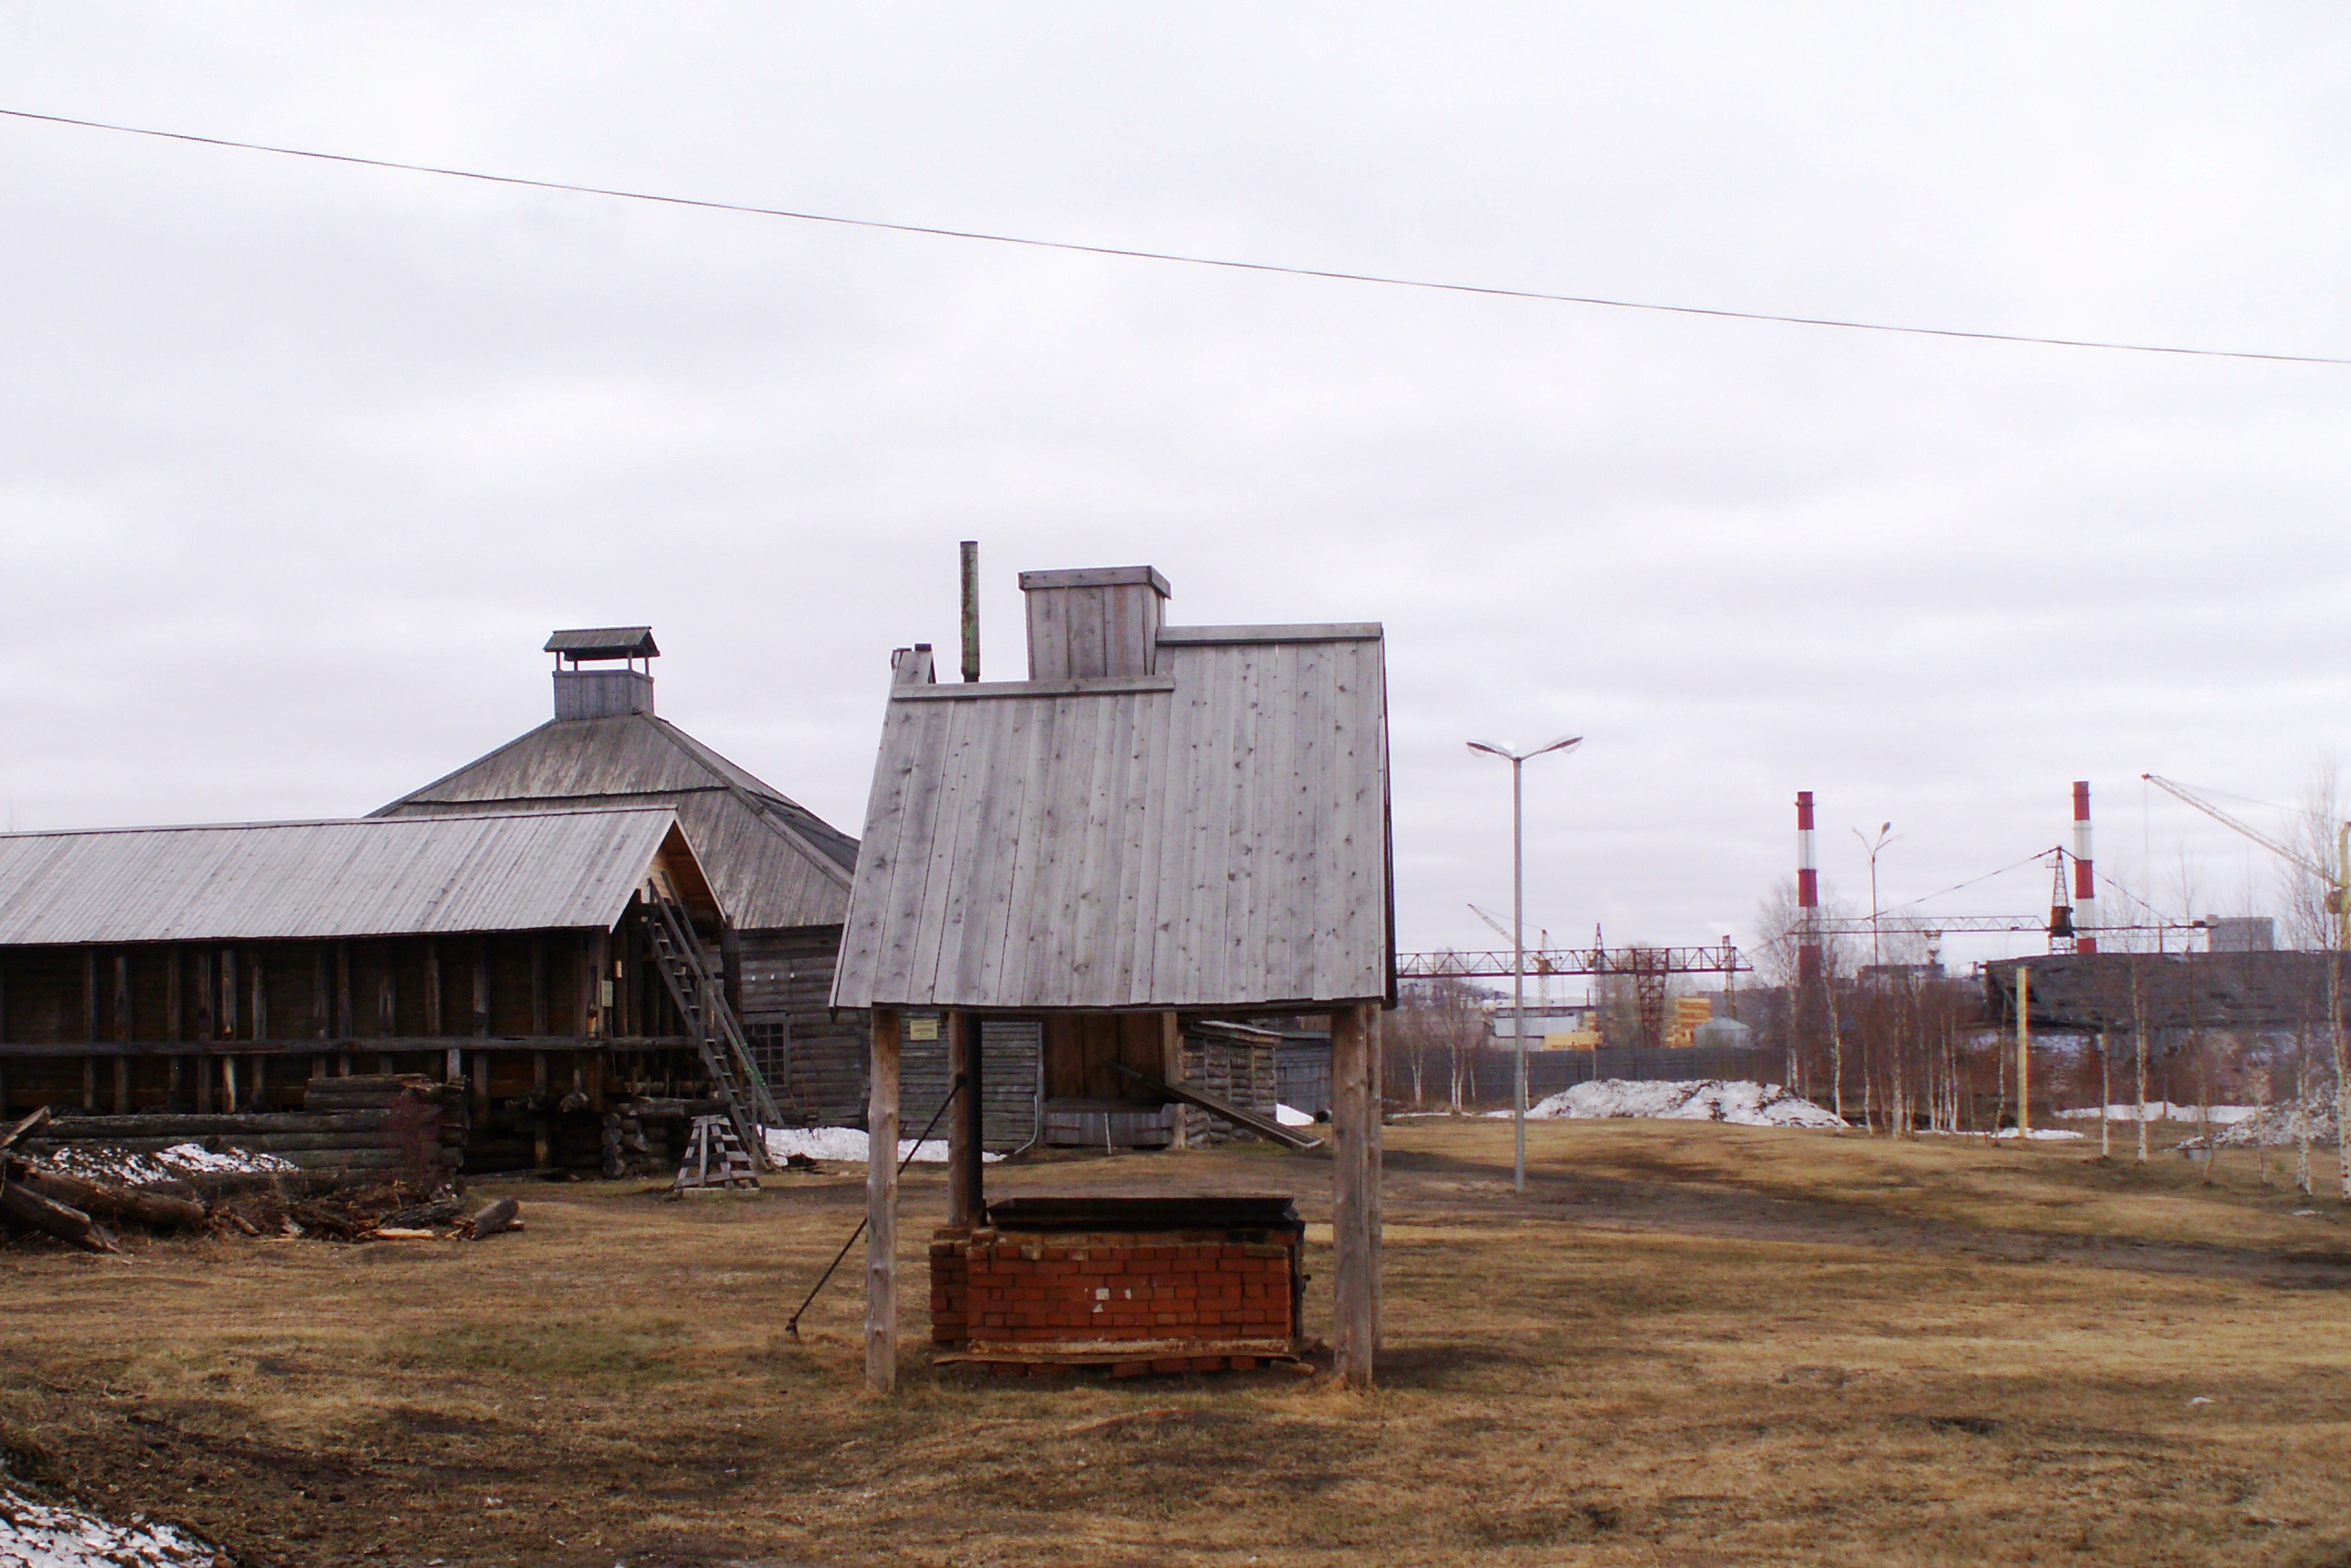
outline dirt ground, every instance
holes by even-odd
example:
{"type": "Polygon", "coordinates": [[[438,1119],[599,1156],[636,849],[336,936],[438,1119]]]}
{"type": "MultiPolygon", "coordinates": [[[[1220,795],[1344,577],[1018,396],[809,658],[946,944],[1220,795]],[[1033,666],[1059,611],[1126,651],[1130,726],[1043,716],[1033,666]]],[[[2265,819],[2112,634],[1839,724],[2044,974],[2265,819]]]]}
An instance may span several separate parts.
{"type": "MultiPolygon", "coordinates": [[[[860,1392],[854,1260],[791,1341],[784,1320],[860,1212],[858,1172],[786,1177],[763,1193],[669,1201],[643,1185],[516,1185],[528,1230],[481,1243],[150,1242],[122,1261],[25,1245],[0,1250],[0,1445],[11,1468],[120,1516],[140,1509],[221,1539],[246,1563],[1522,1564],[1944,1563],[2351,1564],[2351,1222],[2334,1201],[2307,1202],[2239,1152],[2213,1185],[2179,1159],[2099,1161],[2095,1144],[1994,1146],[1670,1123],[1535,1124],[1529,1193],[1511,1193],[1508,1124],[1428,1120],[1390,1127],[1385,1338],[1378,1392],[1359,1397],[1298,1372],[1040,1384],[930,1368],[919,1249],[945,1203],[936,1171],[908,1176],[905,1383],[894,1400],[860,1392]]],[[[994,1191],[1290,1191],[1312,1220],[1327,1220],[1327,1163],[1259,1148],[992,1166],[994,1191]]],[[[1327,1226],[1310,1231],[1310,1321],[1328,1324],[1327,1226]]]]}

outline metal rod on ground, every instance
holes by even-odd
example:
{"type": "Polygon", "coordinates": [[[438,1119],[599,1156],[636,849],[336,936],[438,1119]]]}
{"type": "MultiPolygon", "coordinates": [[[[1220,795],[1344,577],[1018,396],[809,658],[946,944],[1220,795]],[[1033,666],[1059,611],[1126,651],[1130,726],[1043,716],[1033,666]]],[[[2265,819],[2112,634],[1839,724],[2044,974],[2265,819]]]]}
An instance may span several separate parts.
{"type": "MultiPolygon", "coordinates": [[[[799,1337],[797,1326],[805,1312],[865,1232],[868,1221],[862,1218],[834,1258],[787,1321],[786,1333],[796,1340],[799,1337]]],[[[900,1162],[899,1170],[902,1174],[923,1145],[928,1141],[948,1108],[964,1088],[964,1080],[958,1076],[928,1125],[900,1162]]]]}

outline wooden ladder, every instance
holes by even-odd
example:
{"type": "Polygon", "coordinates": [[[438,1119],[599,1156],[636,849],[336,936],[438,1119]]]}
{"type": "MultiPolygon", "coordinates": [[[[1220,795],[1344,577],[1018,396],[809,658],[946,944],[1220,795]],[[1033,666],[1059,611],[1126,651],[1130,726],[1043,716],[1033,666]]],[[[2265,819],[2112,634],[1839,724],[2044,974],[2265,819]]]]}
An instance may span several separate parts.
{"type": "Polygon", "coordinates": [[[762,1128],[786,1125],[771,1090],[751,1058],[747,1040],[712,975],[705,954],[682,907],[658,882],[649,880],[640,893],[648,911],[647,928],[658,968],[692,1036],[734,1134],[759,1169],[771,1169],[762,1128]]]}
{"type": "Polygon", "coordinates": [[[757,1167],[727,1116],[706,1116],[694,1117],[684,1158],[673,1185],[673,1191],[710,1188],[759,1188],[757,1167]]]}

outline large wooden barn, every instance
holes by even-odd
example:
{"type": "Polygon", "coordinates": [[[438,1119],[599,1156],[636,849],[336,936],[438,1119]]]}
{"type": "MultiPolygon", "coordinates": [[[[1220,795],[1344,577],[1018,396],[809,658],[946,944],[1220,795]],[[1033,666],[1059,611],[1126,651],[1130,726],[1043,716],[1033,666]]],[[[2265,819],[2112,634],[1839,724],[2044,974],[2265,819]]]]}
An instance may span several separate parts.
{"type": "Polygon", "coordinates": [[[0,1110],[259,1117],[243,1130],[268,1132],[270,1114],[299,1112],[313,1081],[358,1074],[410,1073],[467,1086],[466,1169],[595,1167],[619,1106],[703,1097],[728,1047],[698,1001],[716,990],[708,958],[723,938],[724,912],[676,813],[662,807],[0,835],[0,1110]]]}
{"type": "Polygon", "coordinates": [[[833,1015],[829,998],[859,845],[812,812],[656,714],[650,662],[659,652],[649,626],[557,630],[543,649],[554,656],[554,717],[513,740],[376,811],[377,818],[549,812],[629,806],[674,811],[703,867],[724,921],[719,964],[724,991],[786,1117],[823,1125],[858,1125],[864,1118],[866,1051],[862,1018],[833,1015]]]}
{"type": "MultiPolygon", "coordinates": [[[[1375,624],[1169,627],[1166,580],[1149,567],[1025,573],[1029,680],[937,683],[928,648],[901,649],[896,660],[832,1001],[870,1014],[871,1051],[867,1380],[885,1390],[897,1377],[896,1165],[904,1022],[944,1013],[956,1081],[980,1092],[994,1064],[973,1047],[991,1025],[1026,1024],[1041,1036],[1048,1102],[1159,1117],[1185,1073],[1184,1032],[1196,1022],[1319,1013],[1330,1017],[1339,1359],[1350,1382],[1368,1383],[1378,1329],[1379,1140],[1376,1022],[1395,990],[1382,628],[1375,624]]],[[[1244,1216],[1203,1200],[1116,1215],[986,1203],[976,1093],[951,1116],[953,1215],[934,1253],[934,1312],[963,1353],[1033,1359],[1041,1354],[1145,1365],[1241,1364],[1304,1333],[1254,1271],[1295,1266],[1297,1229],[1277,1198],[1244,1216]],[[1062,1303],[1084,1272],[1013,1285],[981,1276],[1027,1255],[989,1228],[1013,1223],[1117,1230],[1184,1221],[1228,1239],[1197,1250],[1227,1253],[1229,1312],[1189,1302],[1153,1312],[1089,1290],[1062,1303]]],[[[1178,1250],[1096,1239],[1140,1260],[1178,1250]]],[[[1165,1281],[1170,1298],[1200,1295],[1188,1281],[1165,1281]]],[[[1159,1288],[1121,1276],[1127,1296],[1159,1288]]]]}

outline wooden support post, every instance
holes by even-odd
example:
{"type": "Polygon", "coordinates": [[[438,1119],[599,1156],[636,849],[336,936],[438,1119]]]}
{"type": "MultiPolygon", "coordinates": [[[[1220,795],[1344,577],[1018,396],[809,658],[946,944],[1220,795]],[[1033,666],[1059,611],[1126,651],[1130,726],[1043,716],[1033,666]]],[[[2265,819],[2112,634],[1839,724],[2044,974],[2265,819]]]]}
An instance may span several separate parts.
{"type": "Polygon", "coordinates": [[[550,1085],[548,1052],[533,1052],[533,1100],[536,1108],[533,1118],[533,1167],[544,1170],[551,1166],[551,1150],[552,1115],[546,1104],[550,1085]]]}
{"type": "Polygon", "coordinates": [[[217,994],[218,1001],[217,1017],[218,1023],[217,1038],[233,1039],[238,1036],[238,1010],[235,954],[234,948],[224,947],[220,950],[217,994]]]}
{"type": "Polygon", "coordinates": [[[335,945],[335,1036],[346,1039],[352,1037],[356,1032],[351,987],[350,944],[338,941],[335,945]]]}
{"type": "Polygon", "coordinates": [[[876,1008],[871,1012],[866,1294],[865,1337],[866,1386],[877,1394],[893,1392],[897,1378],[898,1310],[896,1265],[900,1041],[899,1013],[891,1008],[876,1008]]]}
{"type": "Polygon", "coordinates": [[[2029,1104],[2030,1081],[2029,968],[2020,964],[2017,969],[2016,1007],[2016,1067],[2018,1099],[2017,1121],[2020,1141],[2029,1139],[2031,1127],[2029,1104]]]}
{"type": "Polygon", "coordinates": [[[83,1075],[82,1093],[82,1108],[87,1114],[95,1114],[97,1110],[96,1058],[85,1054],[82,1059],[83,1075]]]}
{"type": "Polygon", "coordinates": [[[168,1041],[177,1042],[185,1038],[182,960],[181,950],[176,945],[168,948],[166,956],[166,1012],[164,1038],[168,1041]]]}
{"type": "Polygon", "coordinates": [[[485,1037],[488,1035],[489,1016],[489,981],[486,938],[477,937],[474,943],[471,998],[474,1034],[477,1037],[485,1037]]]}
{"type": "Polygon", "coordinates": [[[83,984],[81,1040],[95,1043],[99,1037],[97,1024],[97,985],[95,951],[85,949],[83,956],[83,984]]]}
{"type": "MultiPolygon", "coordinates": [[[[132,1007],[128,953],[115,955],[113,968],[111,1034],[119,1044],[128,1045],[132,1037],[132,1007]]],[[[112,1104],[115,1115],[127,1115],[131,1110],[131,1060],[127,1055],[118,1055],[112,1064],[112,1104]]]]}
{"type": "Polygon", "coordinates": [[[424,1034],[437,1037],[442,1034],[442,982],[437,939],[428,938],[425,943],[423,995],[424,1006],[424,1034]]]}
{"type": "Polygon", "coordinates": [[[330,965],[327,946],[321,943],[314,947],[314,980],[311,1016],[313,1037],[322,1041],[333,1036],[332,994],[329,972],[330,965]]]}
{"type": "Polygon", "coordinates": [[[951,1228],[980,1224],[983,1207],[980,1178],[981,1133],[971,1111],[978,1103],[976,1020],[968,1013],[958,1011],[946,1013],[948,1082],[951,1093],[958,1082],[964,1087],[948,1115],[948,1163],[949,1184],[947,1223],[951,1228]]]}
{"type": "Polygon", "coordinates": [[[164,1109],[167,1111],[178,1111],[182,1103],[184,1068],[183,1058],[178,1054],[172,1054],[166,1059],[166,1085],[164,1109]]]}
{"type": "MultiPolygon", "coordinates": [[[[216,1011],[214,1005],[213,966],[206,951],[198,948],[193,955],[197,986],[195,1027],[191,1037],[200,1041],[209,1041],[215,1037],[216,1011]]],[[[201,1090],[202,1094],[209,1104],[209,1090],[201,1090]]]]}
{"type": "Polygon", "coordinates": [[[1377,1333],[1374,1275],[1378,1264],[1372,1243],[1372,1207],[1368,1187],[1377,1179],[1370,1129],[1368,1009],[1355,1005],[1340,1011],[1332,1020],[1333,1225],[1334,1229],[1336,1362],[1344,1385],[1359,1391],[1371,1388],[1377,1333]]]}
{"type": "Polygon", "coordinates": [[[444,1065],[444,1082],[453,1083],[460,1080],[464,1075],[462,1048],[453,1045],[445,1047],[444,1065]]]}
{"type": "Polygon", "coordinates": [[[235,1115],[239,1110],[235,1055],[224,1052],[219,1058],[222,1093],[225,1113],[235,1115]]]}
{"type": "Polygon", "coordinates": [[[1366,1007],[1370,1088],[1370,1111],[1367,1145],[1368,1165],[1366,1194],[1370,1216],[1370,1300],[1373,1348],[1375,1353],[1384,1349],[1383,1165],[1384,1123],[1384,1048],[1382,1009],[1376,1005],[1366,1007]]]}
{"type": "Polygon", "coordinates": [[[477,1127],[487,1127],[490,1113],[489,1055],[478,1050],[473,1054],[472,1073],[469,1081],[473,1104],[474,1122],[477,1127]]]}
{"type": "Polygon", "coordinates": [[[530,940],[530,965],[532,998],[532,1013],[531,1032],[533,1036],[546,1036],[549,1032],[545,939],[534,934],[530,940]]]}
{"type": "MultiPolygon", "coordinates": [[[[394,967],[397,950],[388,942],[381,944],[383,965],[376,990],[376,1032],[379,1036],[393,1036],[398,1034],[396,1023],[396,1000],[394,967]]],[[[390,1071],[387,1065],[383,1070],[390,1071]]]]}
{"type": "Polygon", "coordinates": [[[249,957],[247,966],[249,976],[250,1006],[249,1010],[250,1037],[258,1042],[270,1038],[270,1028],[264,965],[259,952],[256,951],[249,957]]]}
{"type": "MultiPolygon", "coordinates": [[[[1162,1013],[1162,1049],[1161,1076],[1164,1082],[1172,1085],[1183,1083],[1185,1071],[1180,1018],[1175,1011],[1162,1013]]],[[[1167,1108],[1172,1119],[1171,1147],[1179,1150],[1188,1148],[1189,1108],[1178,1101],[1167,1108]]]]}
{"type": "Polygon", "coordinates": [[[250,1059],[248,1093],[248,1100],[254,1110],[264,1113],[268,1110],[267,1063],[270,1056],[265,1052],[257,1052],[250,1059]]]}

